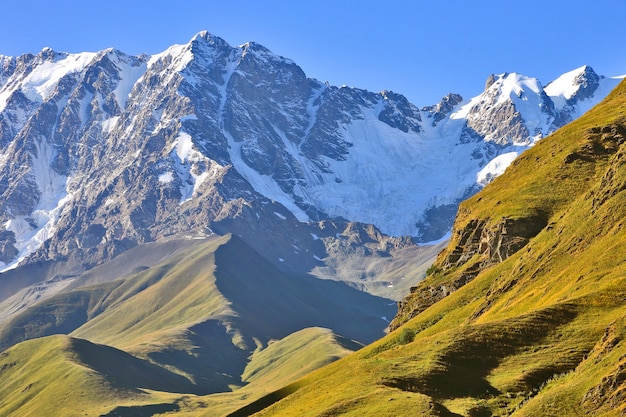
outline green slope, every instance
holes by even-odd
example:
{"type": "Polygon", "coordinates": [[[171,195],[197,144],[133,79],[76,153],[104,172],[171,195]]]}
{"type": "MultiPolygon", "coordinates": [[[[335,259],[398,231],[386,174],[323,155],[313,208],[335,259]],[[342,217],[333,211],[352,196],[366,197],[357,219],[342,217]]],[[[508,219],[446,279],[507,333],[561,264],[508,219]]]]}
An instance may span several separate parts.
{"type": "MultiPolygon", "coordinates": [[[[213,415],[224,414],[363,346],[350,340],[359,340],[363,343],[379,338],[387,324],[382,316],[391,317],[395,307],[389,300],[373,296],[337,282],[281,272],[238,238],[231,236],[215,236],[178,250],[168,250],[171,256],[141,268],[139,260],[119,279],[113,279],[112,269],[123,272],[121,263],[108,268],[104,265],[80,278],[84,286],[71,285],[68,289],[21,312],[0,328],[0,342],[4,348],[22,346],[48,339],[53,333],[66,333],[90,346],[81,357],[100,378],[103,384],[136,386],[164,392],[156,399],[147,396],[143,404],[145,413],[168,408],[193,413],[206,408],[213,415]],[[144,380],[125,379],[146,373],[136,363],[151,365],[151,374],[158,378],[157,369],[176,377],[178,382],[162,386],[149,384],[144,380]],[[182,394],[192,400],[180,400],[182,394]]],[[[128,416],[137,411],[134,405],[122,405],[115,413],[128,416]]],[[[71,404],[75,395],[59,386],[55,391],[71,404]]],[[[28,398],[21,407],[26,411],[37,398],[28,398]]],[[[23,372],[36,379],[36,367],[23,372]]],[[[56,405],[46,412],[39,415],[55,415],[56,405]]],[[[7,389],[7,399],[16,396],[7,389]]],[[[92,405],[98,405],[97,396],[92,405]]]]}
{"type": "Polygon", "coordinates": [[[407,415],[442,416],[587,416],[618,416],[626,414],[626,253],[626,140],[626,84],[622,83],[604,102],[525,153],[506,172],[484,190],[461,205],[450,244],[429,271],[429,276],[403,301],[391,334],[358,352],[310,374],[232,415],[245,415],[259,409],[258,415],[303,416],[396,416],[407,415]]]}
{"type": "MultiPolygon", "coordinates": [[[[203,241],[198,241],[191,247],[188,242],[181,243],[184,250],[172,251],[169,247],[173,242],[166,242],[162,245],[150,244],[151,252],[161,255],[163,260],[156,263],[147,258],[143,248],[136,248],[120,256],[123,260],[116,259],[93,270],[76,279],[66,290],[49,299],[39,302],[0,326],[0,350],[24,340],[57,333],[70,333],[105,312],[127,302],[132,299],[139,301],[135,312],[113,327],[98,335],[105,340],[107,333],[116,338],[120,328],[126,326],[129,321],[140,321],[135,314],[146,314],[145,309],[160,310],[156,305],[142,305],[139,295],[158,283],[163,293],[170,289],[175,292],[167,297],[180,297],[171,276],[180,275],[184,277],[179,284],[183,288],[191,281],[200,286],[202,281],[212,274],[212,254],[216,248],[228,241],[228,237],[216,237],[203,241]],[[160,281],[170,282],[170,287],[165,283],[160,281]],[[165,252],[161,246],[165,246],[165,252]]],[[[191,311],[193,305],[202,304],[201,314],[206,315],[225,306],[228,302],[218,295],[200,300],[198,296],[187,299],[180,303],[172,302],[160,312],[170,311],[169,316],[153,315],[160,318],[160,323],[152,323],[152,329],[164,323],[173,316],[180,323],[193,316],[199,316],[198,309],[191,311]]]]}
{"type": "Polygon", "coordinates": [[[224,415],[318,368],[352,352],[360,346],[323,328],[304,329],[255,352],[245,370],[243,378],[248,385],[232,392],[199,396],[206,387],[195,384],[179,374],[171,372],[149,361],[132,356],[118,349],[63,335],[54,335],[23,342],[0,353],[0,416],[128,416],[150,416],[174,411],[177,415],[202,415],[213,416],[224,415]]]}
{"type": "Polygon", "coordinates": [[[16,417],[23,416],[93,416],[104,415],[120,407],[133,408],[138,411],[147,406],[155,410],[173,410],[178,408],[175,402],[183,397],[178,394],[162,394],[152,390],[194,390],[193,385],[183,378],[162,368],[136,358],[116,349],[65,336],[57,335],[24,342],[0,354],[0,415],[16,417]]]}
{"type": "Polygon", "coordinates": [[[322,326],[353,339],[369,342],[381,336],[385,323],[380,317],[393,311],[387,300],[377,298],[336,282],[320,280],[304,276],[290,276],[281,272],[237,238],[225,237],[186,253],[182,259],[177,257],[166,263],[147,269],[128,279],[115,290],[124,296],[108,298],[114,300],[103,312],[74,331],[72,335],[116,347],[176,370],[206,388],[210,392],[226,391],[245,384],[242,375],[252,353],[272,340],[282,339],[292,333],[307,327],[322,326]]]}
{"type": "Polygon", "coordinates": [[[363,347],[353,341],[337,335],[327,328],[308,328],[291,334],[283,339],[271,343],[265,348],[254,353],[244,371],[242,378],[245,382],[258,387],[265,387],[266,392],[270,386],[276,389],[303,376],[312,371],[319,368],[363,347]]]}

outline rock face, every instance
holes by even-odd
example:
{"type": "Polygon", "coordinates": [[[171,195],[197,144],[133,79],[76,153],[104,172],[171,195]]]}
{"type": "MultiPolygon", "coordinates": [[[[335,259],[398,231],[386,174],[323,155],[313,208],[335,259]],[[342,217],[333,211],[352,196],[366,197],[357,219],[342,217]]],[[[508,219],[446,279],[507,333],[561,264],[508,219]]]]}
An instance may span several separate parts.
{"type": "Polygon", "coordinates": [[[25,262],[61,261],[78,271],[112,257],[136,245],[175,235],[196,235],[235,231],[273,260],[288,260],[296,247],[312,251],[304,263],[301,256],[292,264],[314,266],[326,251],[313,236],[338,236],[349,222],[374,225],[382,234],[424,241],[439,239],[449,230],[458,202],[480,188],[475,178],[493,178],[504,169],[499,157],[518,153],[580,109],[599,101],[618,81],[598,76],[588,67],[575,71],[546,93],[537,80],[513,74],[496,76],[482,95],[465,103],[459,95],[449,94],[438,105],[419,109],[400,94],[331,86],[310,78],[294,63],[253,42],[234,48],[219,38],[202,31],[186,45],[176,45],[155,56],[130,56],[112,49],[95,53],[67,54],[45,49],[38,54],[0,58],[0,220],[5,229],[0,234],[0,260],[4,271],[25,262]],[[338,230],[321,229],[320,221],[337,222],[338,230]],[[271,233],[278,245],[260,244],[271,233]]]}
{"type": "Polygon", "coordinates": [[[485,220],[471,220],[463,229],[454,232],[459,236],[454,240],[458,243],[447,255],[443,263],[443,268],[449,268],[461,266],[477,254],[483,257],[482,266],[486,266],[503,261],[523,247],[547,225],[547,219],[541,216],[533,216],[514,219],[505,218],[494,226],[488,228],[485,220]]]}
{"type": "Polygon", "coordinates": [[[538,80],[517,74],[510,74],[506,73],[499,76],[491,76],[486,83],[486,90],[480,97],[473,100],[467,115],[467,129],[476,133],[485,140],[501,145],[514,144],[526,145],[554,130],[550,123],[554,118],[554,104],[542,88],[538,80]],[[530,112],[534,113],[534,117],[528,117],[530,112]]]}
{"type": "Polygon", "coordinates": [[[450,114],[451,114],[455,107],[456,106],[463,101],[462,96],[458,94],[450,93],[443,98],[437,105],[424,107],[422,110],[426,111],[432,114],[432,118],[433,120],[432,125],[434,126],[442,120],[446,118],[450,114]]]}
{"type": "Polygon", "coordinates": [[[462,228],[453,231],[453,236],[451,240],[455,245],[441,254],[435,267],[431,268],[431,272],[444,272],[454,269],[464,270],[457,278],[444,284],[426,285],[411,288],[411,292],[407,299],[398,303],[399,311],[395,319],[391,322],[390,329],[393,330],[399,327],[405,322],[474,279],[483,269],[503,261],[521,249],[536,235],[547,226],[547,216],[538,215],[513,219],[505,218],[494,225],[483,219],[472,219],[462,228]]]}

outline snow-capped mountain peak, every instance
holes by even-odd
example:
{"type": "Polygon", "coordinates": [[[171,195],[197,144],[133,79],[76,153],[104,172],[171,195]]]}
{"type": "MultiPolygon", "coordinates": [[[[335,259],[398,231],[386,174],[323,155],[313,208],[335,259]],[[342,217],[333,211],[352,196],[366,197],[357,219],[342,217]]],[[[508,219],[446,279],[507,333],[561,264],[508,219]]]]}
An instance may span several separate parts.
{"type": "Polygon", "coordinates": [[[581,90],[586,92],[586,96],[591,96],[599,84],[600,78],[590,66],[585,65],[576,69],[563,74],[546,86],[545,89],[549,96],[554,97],[560,97],[566,100],[570,100],[580,94],[581,90]]]}
{"type": "Polygon", "coordinates": [[[603,98],[619,80],[601,77],[593,93],[581,95],[582,88],[592,91],[594,73],[587,67],[556,80],[544,89],[538,80],[514,72],[491,76],[483,94],[465,101],[457,94],[446,96],[438,105],[419,108],[400,94],[387,91],[375,93],[356,88],[330,86],[308,77],[295,63],[253,42],[234,47],[207,32],[198,33],[188,44],[174,45],[155,56],[129,56],[115,50],[67,55],[49,50],[37,54],[0,60],[0,188],[0,223],[6,226],[0,237],[0,260],[7,265],[28,254],[48,258],[62,254],[96,261],[131,245],[191,230],[204,230],[211,223],[255,219],[273,223],[283,218],[313,225],[318,221],[337,219],[372,224],[388,235],[408,235],[422,241],[436,240],[450,230],[457,203],[502,172],[518,153],[603,98]],[[577,93],[562,86],[577,81],[577,93]]]}
{"type": "Polygon", "coordinates": [[[21,67],[22,71],[18,67],[14,76],[7,79],[0,89],[0,112],[5,108],[10,97],[17,92],[23,94],[28,101],[42,103],[47,101],[55,91],[60,80],[69,74],[81,72],[95,57],[97,53],[83,53],[77,54],[57,53],[49,48],[45,48],[36,56],[25,56],[17,66],[21,67]],[[28,70],[31,66],[33,71],[28,70]]]}
{"type": "Polygon", "coordinates": [[[465,133],[465,137],[474,137],[500,145],[516,145],[527,146],[548,133],[553,111],[553,104],[545,93],[540,82],[535,78],[528,77],[517,73],[504,73],[497,75],[492,75],[488,78],[484,92],[470,100],[450,117],[457,119],[467,119],[468,128],[465,133]]]}
{"type": "Polygon", "coordinates": [[[539,95],[544,91],[538,79],[515,73],[504,73],[499,75],[494,76],[494,80],[485,93],[490,94],[494,94],[497,98],[496,104],[500,104],[511,99],[520,99],[522,100],[530,94],[539,95]]]}
{"type": "Polygon", "coordinates": [[[625,77],[607,77],[598,75],[590,65],[585,65],[565,73],[550,83],[545,88],[546,92],[554,102],[557,115],[557,120],[564,113],[567,121],[570,121],[580,116],[592,107],[598,102],[597,97],[604,97],[625,77]]]}

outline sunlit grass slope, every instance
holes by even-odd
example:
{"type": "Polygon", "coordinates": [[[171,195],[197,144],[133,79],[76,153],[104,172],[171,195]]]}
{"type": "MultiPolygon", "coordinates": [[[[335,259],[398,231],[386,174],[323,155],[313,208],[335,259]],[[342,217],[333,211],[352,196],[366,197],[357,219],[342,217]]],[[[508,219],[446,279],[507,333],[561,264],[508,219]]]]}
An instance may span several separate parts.
{"type": "Polygon", "coordinates": [[[208,294],[214,264],[212,256],[216,248],[228,241],[228,237],[215,237],[199,243],[183,252],[166,258],[160,263],[147,267],[124,271],[123,278],[99,284],[85,286],[61,293],[31,307],[0,327],[0,347],[6,347],[26,339],[58,333],[69,333],[106,313],[117,311],[120,306],[132,300],[137,302],[135,310],[122,317],[118,315],[115,325],[100,330],[98,334],[99,342],[105,343],[114,338],[119,347],[124,347],[122,337],[131,338],[134,330],[136,335],[167,327],[172,327],[213,313],[226,305],[226,300],[218,294],[208,294]],[[152,294],[160,292],[158,301],[144,302],[152,294]]]}
{"type": "Polygon", "coordinates": [[[328,329],[315,327],[304,329],[290,335],[283,339],[270,343],[265,349],[255,352],[252,356],[242,375],[243,380],[248,383],[254,383],[258,386],[273,387],[278,388],[320,367],[363,347],[353,341],[337,335],[328,329]],[[294,359],[298,352],[298,360],[294,359]]]}
{"type": "Polygon", "coordinates": [[[626,413],[626,200],[626,84],[622,83],[602,104],[523,154],[506,172],[484,190],[461,205],[450,244],[430,270],[430,274],[404,301],[393,326],[398,328],[384,338],[347,357],[322,368],[231,415],[294,416],[588,416],[620,416],[626,413]]]}
{"type": "Polygon", "coordinates": [[[118,350],[62,335],[56,335],[24,342],[9,349],[0,354],[0,415],[16,417],[27,416],[94,416],[105,415],[119,407],[151,407],[156,410],[171,410],[176,408],[173,398],[181,398],[180,394],[165,394],[148,390],[178,387],[182,389],[190,389],[190,383],[182,378],[148,362],[140,360],[118,350]]]}
{"type": "Polygon", "coordinates": [[[0,353],[0,416],[37,416],[41,417],[72,416],[148,416],[161,414],[221,416],[273,391],[309,372],[348,354],[360,346],[323,328],[304,329],[255,352],[245,370],[243,378],[248,385],[231,392],[200,396],[204,387],[195,384],[186,378],[149,361],[132,356],[118,349],[63,335],[54,335],[23,342],[0,353]]]}

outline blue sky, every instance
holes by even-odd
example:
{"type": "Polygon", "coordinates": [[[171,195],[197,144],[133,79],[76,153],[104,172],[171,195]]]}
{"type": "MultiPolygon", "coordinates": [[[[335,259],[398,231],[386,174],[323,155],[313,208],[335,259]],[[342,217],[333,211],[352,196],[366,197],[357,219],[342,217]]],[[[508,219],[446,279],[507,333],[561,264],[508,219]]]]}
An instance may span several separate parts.
{"type": "Polygon", "coordinates": [[[434,104],[448,92],[457,92],[468,98],[480,93],[490,73],[517,72],[538,78],[544,85],[565,72],[589,63],[598,73],[610,76],[626,74],[626,1],[620,0],[465,1],[323,0],[312,1],[290,0],[179,0],[175,1],[113,0],[104,1],[70,0],[3,0],[0,4],[0,54],[13,56],[37,52],[47,45],[58,51],[74,52],[93,51],[114,47],[130,54],[157,53],[176,43],[186,43],[199,31],[206,30],[234,45],[255,41],[299,64],[308,76],[337,85],[348,85],[375,91],[386,89],[401,93],[418,106],[434,104]]]}

